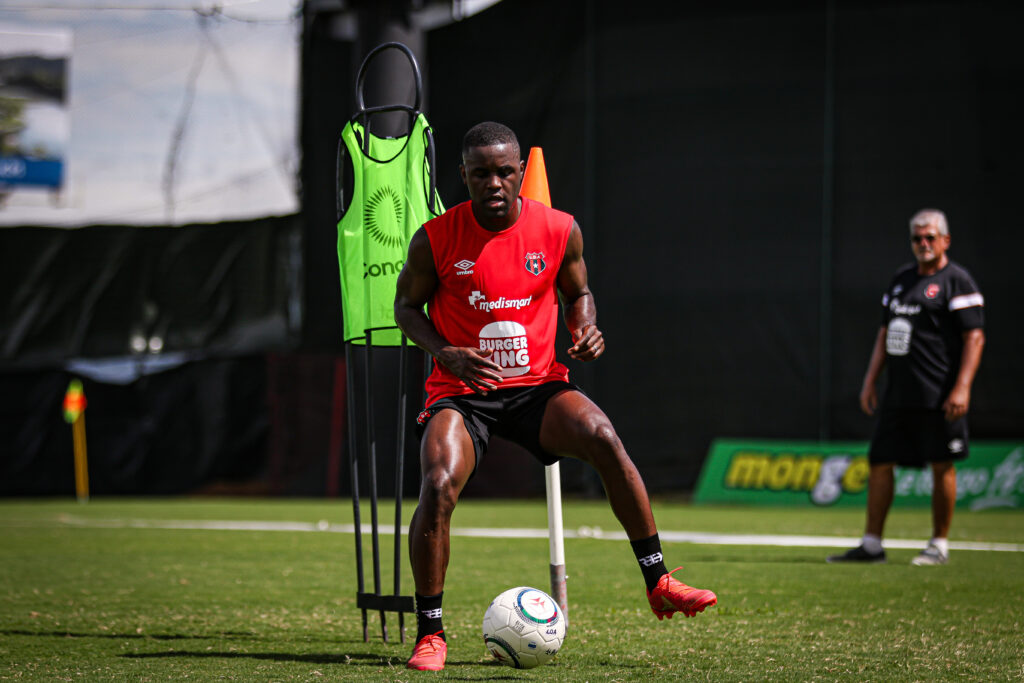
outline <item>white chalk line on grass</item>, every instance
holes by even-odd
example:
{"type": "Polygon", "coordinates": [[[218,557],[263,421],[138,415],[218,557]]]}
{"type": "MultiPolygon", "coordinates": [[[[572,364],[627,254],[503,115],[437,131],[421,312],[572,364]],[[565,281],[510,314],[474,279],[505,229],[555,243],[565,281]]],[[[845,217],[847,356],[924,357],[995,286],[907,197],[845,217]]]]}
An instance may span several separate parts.
{"type": "MultiPolygon", "coordinates": [[[[355,533],[354,524],[333,524],[324,519],[316,523],[269,521],[113,519],[90,519],[64,515],[59,518],[61,524],[84,527],[197,530],[273,531],[355,533]]],[[[670,542],[721,545],[800,547],[851,547],[860,543],[860,537],[840,537],[768,534],[729,534],[683,531],[659,531],[661,541],[670,542]]],[[[531,539],[548,538],[548,530],[541,528],[506,528],[452,527],[452,536],[473,537],[531,539]]],[[[956,541],[950,541],[949,549],[1006,552],[1024,552],[1024,544],[956,541]]],[[[605,531],[597,527],[582,526],[576,529],[566,529],[563,537],[572,539],[585,538],[622,541],[628,539],[623,531],[605,531]]],[[[913,539],[885,539],[885,547],[893,549],[920,549],[927,540],[913,539]]],[[[394,525],[379,524],[378,534],[394,534],[394,525]]],[[[362,524],[361,529],[364,534],[372,534],[371,524],[362,524]]],[[[402,533],[407,535],[408,527],[403,525],[402,533]]]]}

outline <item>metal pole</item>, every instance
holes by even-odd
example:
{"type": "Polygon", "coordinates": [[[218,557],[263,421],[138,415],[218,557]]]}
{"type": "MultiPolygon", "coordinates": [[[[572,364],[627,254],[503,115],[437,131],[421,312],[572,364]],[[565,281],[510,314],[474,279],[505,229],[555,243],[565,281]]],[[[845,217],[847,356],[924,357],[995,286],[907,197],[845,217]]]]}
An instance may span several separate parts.
{"type": "MultiPolygon", "coordinates": [[[[378,507],[378,491],[376,471],[376,443],[373,425],[373,408],[371,375],[372,371],[372,359],[371,346],[372,332],[366,329],[365,346],[365,387],[367,438],[369,443],[369,469],[371,493],[371,531],[374,584],[374,595],[381,596],[381,589],[378,507]]],[[[381,625],[381,631],[384,642],[388,642],[385,610],[379,610],[381,625]]]]}
{"type": "MultiPolygon", "coordinates": [[[[355,426],[356,422],[355,403],[352,399],[354,390],[352,356],[350,343],[345,343],[348,428],[348,446],[351,477],[355,547],[355,553],[357,568],[357,591],[359,595],[365,591],[361,531],[361,520],[359,494],[358,461],[355,426]]],[[[367,617],[367,610],[362,608],[362,630],[364,642],[368,642],[367,617]]]]}
{"type": "MultiPolygon", "coordinates": [[[[407,337],[402,333],[399,361],[399,399],[397,428],[397,448],[395,466],[395,519],[394,550],[394,595],[401,595],[401,538],[405,437],[406,404],[407,398],[407,383],[406,379],[408,350],[407,337]]],[[[404,614],[401,610],[398,614],[400,635],[400,642],[405,643],[404,630],[404,614]]]]}

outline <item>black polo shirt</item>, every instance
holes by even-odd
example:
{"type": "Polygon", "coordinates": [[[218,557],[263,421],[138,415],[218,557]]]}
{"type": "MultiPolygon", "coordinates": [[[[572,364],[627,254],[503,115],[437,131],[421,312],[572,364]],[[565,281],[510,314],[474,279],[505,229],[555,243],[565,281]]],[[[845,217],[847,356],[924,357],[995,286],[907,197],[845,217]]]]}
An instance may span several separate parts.
{"type": "Polygon", "coordinates": [[[934,275],[919,276],[916,263],[905,266],[898,271],[882,298],[882,324],[887,327],[886,345],[888,381],[882,404],[884,408],[916,408],[939,409],[953,388],[960,368],[964,331],[984,327],[984,300],[980,290],[966,269],[951,261],[934,275]]]}

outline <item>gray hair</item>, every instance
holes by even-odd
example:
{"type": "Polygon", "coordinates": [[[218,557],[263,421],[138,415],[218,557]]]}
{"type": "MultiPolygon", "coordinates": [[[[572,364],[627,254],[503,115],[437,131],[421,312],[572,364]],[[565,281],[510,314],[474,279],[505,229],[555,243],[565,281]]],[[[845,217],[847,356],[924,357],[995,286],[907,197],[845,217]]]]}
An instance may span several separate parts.
{"type": "Polygon", "coordinates": [[[940,235],[949,236],[949,230],[947,220],[945,215],[942,211],[935,209],[922,209],[911,218],[909,224],[911,236],[915,227],[922,226],[934,225],[940,235]]]}

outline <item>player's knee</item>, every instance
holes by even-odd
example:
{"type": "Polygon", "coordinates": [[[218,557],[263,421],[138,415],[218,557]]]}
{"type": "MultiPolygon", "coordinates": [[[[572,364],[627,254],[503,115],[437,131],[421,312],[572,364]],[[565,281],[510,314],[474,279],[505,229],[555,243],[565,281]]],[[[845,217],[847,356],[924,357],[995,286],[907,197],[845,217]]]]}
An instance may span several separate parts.
{"type": "Polygon", "coordinates": [[[625,457],[620,441],[614,428],[607,420],[599,420],[588,426],[584,440],[587,458],[593,464],[597,466],[617,461],[621,457],[625,457]]]}
{"type": "Polygon", "coordinates": [[[430,471],[424,472],[421,484],[420,499],[420,506],[430,510],[434,513],[451,514],[457,502],[459,490],[450,473],[442,467],[430,471]]]}
{"type": "Polygon", "coordinates": [[[615,450],[620,445],[617,433],[611,423],[606,420],[601,420],[593,428],[593,437],[596,443],[600,445],[602,448],[615,450]]]}

